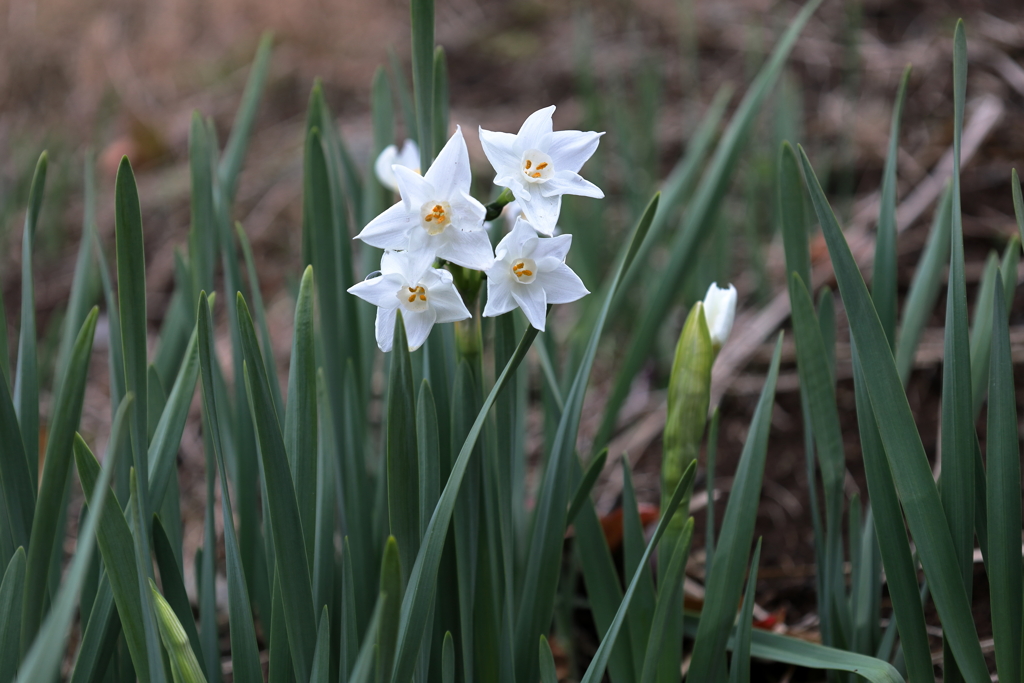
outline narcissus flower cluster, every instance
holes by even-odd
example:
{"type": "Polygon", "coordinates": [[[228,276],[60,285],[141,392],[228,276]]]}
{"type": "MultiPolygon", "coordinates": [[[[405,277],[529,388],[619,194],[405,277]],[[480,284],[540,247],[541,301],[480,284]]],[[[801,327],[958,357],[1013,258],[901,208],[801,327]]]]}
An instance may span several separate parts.
{"type": "Polygon", "coordinates": [[[589,293],[580,278],[564,263],[573,237],[565,233],[554,237],[563,194],[603,198],[602,190],[579,175],[582,166],[596,152],[602,132],[553,131],[554,105],[530,114],[516,135],[479,129],[482,147],[496,174],[494,183],[507,189],[502,198],[514,199],[519,211],[511,230],[493,250],[484,222],[488,209],[470,194],[472,179],[468,152],[461,128],[457,128],[426,172],[421,174],[419,150],[413,141],[383,149],[374,166],[380,184],[398,193],[401,200],[369,222],[355,238],[384,250],[380,270],[347,291],[378,307],[375,338],[382,351],[390,351],[397,316],[401,310],[411,351],[422,345],[435,323],[454,322],[472,317],[456,286],[458,268],[482,272],[487,278],[487,300],[482,315],[495,316],[520,308],[532,326],[543,332],[548,305],[574,302],[589,293]]]}

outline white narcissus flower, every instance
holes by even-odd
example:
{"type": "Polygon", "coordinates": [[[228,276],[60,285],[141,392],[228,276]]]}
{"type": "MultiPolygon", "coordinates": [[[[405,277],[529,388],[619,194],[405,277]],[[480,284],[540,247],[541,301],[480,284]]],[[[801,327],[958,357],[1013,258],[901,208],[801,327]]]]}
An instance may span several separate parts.
{"type": "Polygon", "coordinates": [[[376,341],[382,351],[389,352],[392,348],[396,317],[400,310],[404,321],[410,352],[423,344],[434,324],[468,319],[471,315],[455,288],[452,275],[446,270],[432,268],[433,256],[426,252],[415,252],[385,252],[381,261],[381,275],[353,285],[347,291],[378,307],[375,327],[376,341]]]}
{"type": "Polygon", "coordinates": [[[520,204],[524,215],[538,232],[551,236],[559,214],[562,194],[569,194],[597,198],[604,198],[602,190],[579,175],[580,168],[595,152],[603,133],[574,131],[553,131],[552,117],[555,107],[551,106],[534,113],[528,117],[516,135],[479,129],[482,148],[496,172],[494,184],[509,188],[520,204]]]}
{"type": "Polygon", "coordinates": [[[712,283],[708,289],[703,303],[705,316],[712,343],[717,349],[722,347],[730,334],[734,320],[737,298],[736,288],[730,283],[727,288],[719,288],[716,283],[712,283]]]}
{"type": "Polygon", "coordinates": [[[468,194],[472,182],[468,152],[461,130],[457,130],[422,177],[411,169],[396,165],[392,166],[402,200],[375,218],[355,237],[370,245],[387,250],[427,251],[431,255],[471,269],[482,270],[494,259],[491,244],[482,226],[486,211],[483,205],[468,194]]]}
{"type": "Polygon", "coordinates": [[[411,169],[417,173],[421,173],[420,164],[420,151],[415,141],[408,139],[403,144],[400,151],[394,144],[385,147],[376,160],[374,166],[375,174],[381,184],[394,192],[398,192],[399,188],[393,166],[397,165],[411,169]]]}
{"type": "Polygon", "coordinates": [[[496,316],[520,307],[533,327],[544,332],[548,304],[560,304],[575,301],[589,293],[581,280],[564,262],[573,237],[567,234],[556,237],[539,237],[529,223],[520,218],[511,232],[505,236],[496,248],[496,259],[486,271],[488,294],[483,316],[496,316]]]}

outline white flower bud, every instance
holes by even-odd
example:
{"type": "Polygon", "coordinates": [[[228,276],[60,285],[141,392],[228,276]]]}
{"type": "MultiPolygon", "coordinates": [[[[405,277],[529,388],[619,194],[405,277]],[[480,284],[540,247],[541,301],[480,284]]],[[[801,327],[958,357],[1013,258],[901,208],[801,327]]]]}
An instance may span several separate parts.
{"type": "Polygon", "coordinates": [[[730,334],[734,320],[737,297],[736,288],[731,284],[726,288],[719,288],[716,283],[712,283],[708,289],[703,303],[705,316],[712,343],[717,349],[722,347],[730,334]]]}

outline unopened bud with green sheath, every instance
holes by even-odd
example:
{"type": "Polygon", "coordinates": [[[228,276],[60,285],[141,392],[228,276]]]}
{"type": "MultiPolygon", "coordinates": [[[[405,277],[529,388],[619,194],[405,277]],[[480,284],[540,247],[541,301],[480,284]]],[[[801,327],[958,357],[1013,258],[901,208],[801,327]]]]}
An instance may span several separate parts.
{"type": "MultiPolygon", "coordinates": [[[[703,302],[698,302],[691,310],[686,320],[676,348],[669,384],[667,414],[663,443],[662,482],[662,499],[668,500],[688,465],[697,457],[704,432],[710,401],[711,369],[716,356],[705,315],[703,302]]],[[[681,530],[687,515],[690,494],[688,491],[670,523],[667,533],[671,535],[673,530],[681,530]]]]}

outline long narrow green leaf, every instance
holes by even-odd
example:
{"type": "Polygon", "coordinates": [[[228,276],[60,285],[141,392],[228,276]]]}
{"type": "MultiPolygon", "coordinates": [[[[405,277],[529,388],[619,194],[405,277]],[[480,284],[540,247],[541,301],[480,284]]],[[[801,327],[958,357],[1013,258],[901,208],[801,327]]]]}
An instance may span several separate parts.
{"type": "Polygon", "coordinates": [[[933,675],[931,656],[922,603],[918,596],[918,584],[916,564],[913,558],[893,477],[879,433],[867,388],[863,365],[857,344],[852,343],[852,354],[856,408],[862,455],[878,544],[907,669],[912,680],[921,680],[933,675]]]}
{"type": "Polygon", "coordinates": [[[280,574],[288,636],[296,680],[308,680],[315,646],[316,628],[309,569],[301,528],[301,521],[279,421],[273,405],[267,376],[250,314],[244,299],[239,293],[237,309],[246,361],[245,375],[253,423],[257,432],[270,513],[270,524],[277,560],[277,570],[280,574]]]}
{"type": "MultiPolygon", "coordinates": [[[[106,507],[98,523],[97,539],[104,562],[122,627],[132,659],[141,680],[149,680],[149,663],[147,658],[144,619],[132,533],[127,520],[119,505],[106,507]]],[[[85,491],[92,491],[101,474],[100,464],[82,438],[76,438],[74,452],[77,469],[85,491]]],[[[129,393],[119,409],[112,432],[111,452],[118,449],[117,441],[124,438],[126,413],[129,406],[129,393]]],[[[94,508],[90,498],[86,501],[94,508]]]]}
{"type": "Polygon", "coordinates": [[[913,365],[914,357],[921,334],[938,298],[943,282],[943,276],[948,262],[950,247],[952,200],[951,186],[947,185],[938,204],[925,248],[919,261],[905,301],[895,352],[895,361],[902,384],[906,383],[913,365]]]}
{"type": "Polygon", "coordinates": [[[417,138],[421,157],[420,168],[426,170],[434,158],[433,144],[433,113],[434,37],[434,0],[410,0],[411,18],[413,86],[418,134],[417,138]]]}
{"type": "Polygon", "coordinates": [[[93,308],[82,327],[74,345],[62,385],[63,389],[54,410],[39,489],[37,509],[33,519],[28,551],[25,595],[23,604],[21,642],[24,653],[34,639],[43,615],[47,578],[55,536],[63,531],[58,529],[59,509],[69,474],[75,431],[81,416],[87,374],[99,309],[93,308]]]}
{"type": "Polygon", "coordinates": [[[566,517],[566,525],[571,526],[591,493],[593,487],[604,468],[608,455],[608,449],[603,449],[591,462],[584,473],[582,478],[573,495],[566,517]]]}
{"type": "Polygon", "coordinates": [[[418,648],[421,641],[421,626],[425,621],[433,598],[441,556],[459,489],[478,437],[495,399],[522,361],[537,334],[537,330],[531,327],[527,330],[515,352],[484,402],[456,460],[430,521],[414,565],[410,574],[402,604],[399,632],[396,649],[394,673],[391,679],[393,683],[408,681],[412,675],[418,656],[418,648]]]}
{"type": "MultiPolygon", "coordinates": [[[[118,306],[120,317],[121,339],[124,362],[126,391],[134,393],[135,397],[130,424],[130,431],[134,466],[143,482],[148,482],[147,428],[148,404],[147,371],[147,332],[145,259],[141,210],[135,178],[127,157],[123,157],[118,170],[115,187],[115,221],[118,306]]],[[[140,488],[140,504],[144,519],[148,519],[151,512],[147,485],[140,488]]],[[[138,530],[144,551],[148,554],[148,528],[144,527],[138,530]]],[[[146,570],[147,577],[153,572],[146,570]]]]}
{"type": "Polygon", "coordinates": [[[20,658],[19,643],[19,629],[26,568],[26,555],[23,547],[19,547],[6,567],[0,587],[0,683],[11,683],[17,670],[20,658]]]}
{"type": "Polygon", "coordinates": [[[895,341],[897,314],[896,189],[900,125],[911,68],[908,64],[901,78],[892,114],[889,143],[883,174],[872,281],[872,297],[884,329],[892,346],[895,341]]]}
{"type": "Polygon", "coordinates": [[[419,507],[419,473],[416,435],[415,394],[409,348],[402,316],[398,316],[395,326],[388,391],[387,450],[388,505],[391,534],[396,539],[404,570],[403,579],[407,580],[418,551],[420,538],[419,507]]]}
{"type": "Polygon", "coordinates": [[[309,683],[328,683],[330,679],[330,620],[327,606],[323,606],[321,617],[319,621],[317,643],[314,655],[314,661],[309,683]]]}
{"type": "Polygon", "coordinates": [[[767,451],[768,437],[782,347],[782,336],[780,333],[769,370],[734,477],[729,503],[726,508],[713,562],[709,568],[704,606],[691,660],[690,674],[695,680],[714,681],[723,673],[717,669],[723,663],[726,646],[735,616],[752,541],[767,451]]]}
{"type": "Polygon", "coordinates": [[[156,611],[161,640],[166,651],[174,683],[206,683],[206,679],[183,627],[174,611],[158,590],[154,581],[150,578],[149,585],[156,611]]]}
{"type": "Polygon", "coordinates": [[[206,421],[210,428],[221,484],[221,498],[224,530],[230,624],[231,651],[233,670],[240,680],[260,680],[262,676],[246,578],[243,571],[232,511],[223,452],[221,448],[222,441],[219,411],[214,390],[213,366],[215,355],[212,316],[210,312],[208,299],[204,292],[199,299],[198,322],[198,347],[206,421]]]}
{"type": "Polygon", "coordinates": [[[1022,583],[1020,551],[1020,532],[1022,524],[1020,479],[1021,471],[1018,440],[1016,403],[1009,333],[1001,287],[997,287],[992,304],[991,364],[990,368],[987,441],[987,501],[989,546],[988,566],[990,582],[993,633],[996,645],[996,662],[1000,681],[1021,680],[1021,660],[1022,626],[1020,605],[1024,604],[1024,587],[1022,583]]]}
{"type": "Polygon", "coordinates": [[[758,629],[752,632],[751,655],[755,657],[802,667],[855,673],[874,683],[904,683],[903,679],[894,667],[886,662],[867,656],[840,650],[758,629]]]}
{"type": "Polygon", "coordinates": [[[267,31],[261,37],[232,127],[218,167],[219,180],[227,205],[232,203],[236,193],[237,181],[244,159],[257,109],[267,77],[273,44],[273,35],[267,31]]]}
{"type": "MultiPolygon", "coordinates": [[[[459,620],[460,624],[474,624],[474,610],[480,572],[482,519],[483,458],[479,455],[470,460],[456,504],[453,528],[459,620]]],[[[478,390],[470,360],[461,359],[456,373],[452,395],[451,416],[451,453],[464,442],[472,427],[470,417],[476,412],[478,404],[478,390]]],[[[480,675],[474,664],[477,648],[475,642],[479,628],[459,628],[463,676],[470,678],[480,675]]],[[[482,444],[477,444],[477,452],[482,453],[482,444]]],[[[392,361],[392,373],[396,363],[392,361]]]]}
{"type": "Polygon", "coordinates": [[[823,553],[824,565],[821,569],[819,604],[828,612],[822,615],[824,640],[828,645],[839,645],[841,632],[849,632],[850,621],[843,576],[842,522],[843,490],[846,469],[844,448],[832,372],[828,362],[829,352],[822,338],[812,299],[804,283],[797,274],[792,273],[789,285],[794,333],[802,391],[806,394],[808,408],[825,497],[825,513],[826,523],[823,553]]]}
{"type": "MultiPolygon", "coordinates": [[[[990,251],[985,263],[980,286],[976,296],[974,314],[970,330],[970,361],[972,396],[972,415],[976,418],[979,413],[987,393],[991,347],[992,321],[992,303],[997,283],[1002,287],[1002,281],[999,275],[1000,261],[995,251],[990,251]]],[[[1019,250],[1017,245],[1013,243],[1012,247],[1019,250]]]]}
{"type": "Polygon", "coordinates": [[[623,514],[623,571],[625,576],[631,576],[642,568],[647,570],[640,573],[640,578],[631,608],[627,615],[629,622],[629,640],[633,650],[633,658],[637,677],[641,676],[645,653],[648,649],[648,640],[651,635],[649,625],[652,621],[656,606],[656,597],[653,579],[649,566],[645,568],[638,564],[644,552],[644,532],[638,509],[638,502],[630,473],[628,457],[622,457],[623,486],[622,498],[623,514]]]}
{"type": "Polygon", "coordinates": [[[70,679],[71,683],[84,683],[99,680],[113,659],[122,631],[118,617],[110,583],[106,573],[101,573],[93,606],[86,624],[74,663],[74,667],[70,679]]]}
{"type": "MultiPolygon", "coordinates": [[[[685,567],[691,544],[680,542],[675,545],[665,573],[659,579],[657,602],[649,627],[650,637],[647,644],[647,650],[644,657],[639,683],[653,683],[656,679],[665,641],[660,635],[664,632],[665,626],[673,613],[679,610],[682,599],[685,567]]],[[[692,533],[686,538],[692,541],[692,533]]]]}
{"type": "MultiPolygon", "coordinates": [[[[624,623],[630,604],[635,593],[643,572],[648,571],[648,565],[652,552],[656,548],[676,510],[692,484],[696,471],[696,463],[692,462],[684,473],[669,502],[662,510],[662,516],[652,538],[645,551],[638,568],[632,578],[610,628],[598,648],[580,683],[595,683],[603,678],[607,664],[619,632],[624,623]]],[[[692,517],[687,520],[678,544],[688,546],[694,525],[692,517]]]]}
{"type": "MultiPolygon", "coordinates": [[[[96,201],[95,178],[95,155],[90,151],[86,156],[83,176],[84,180],[83,199],[84,203],[82,233],[76,260],[66,313],[61,325],[62,329],[57,355],[55,377],[58,381],[63,375],[77,333],[94,302],[96,293],[94,286],[95,258],[93,252],[95,237],[95,207],[96,201]]],[[[55,384],[54,395],[59,394],[60,386],[55,384]]]]}
{"type": "Polygon", "coordinates": [[[150,443],[148,457],[151,465],[149,485],[151,498],[156,505],[163,500],[171,479],[177,476],[177,454],[194,393],[199,371],[197,331],[194,329],[174,383],[150,443]]]}
{"type": "Polygon", "coordinates": [[[313,567],[315,521],[316,515],[316,496],[308,494],[316,490],[317,472],[317,418],[316,365],[314,344],[313,297],[313,266],[307,266],[303,274],[296,303],[291,361],[289,365],[288,400],[284,417],[284,439],[296,492],[308,564],[313,567]]]}
{"type": "Polygon", "coordinates": [[[448,139],[449,115],[449,90],[447,64],[445,52],[443,46],[435,46],[433,57],[433,86],[432,103],[433,149],[440,150],[448,139]]]}
{"type": "Polygon", "coordinates": [[[14,403],[7,382],[3,381],[0,390],[0,438],[5,445],[0,455],[0,497],[4,506],[11,533],[14,547],[27,548],[35,514],[36,494],[14,403]]]}
{"type": "Polygon", "coordinates": [[[376,639],[374,635],[377,631],[383,606],[382,601],[378,600],[368,623],[367,635],[364,639],[352,670],[351,674],[348,679],[348,683],[371,683],[375,672],[376,656],[376,639]]]}
{"type": "MultiPolygon", "coordinates": [[[[272,347],[265,306],[263,300],[257,271],[250,242],[241,224],[236,222],[235,231],[245,263],[250,295],[252,300],[256,322],[259,327],[261,343],[266,350],[265,359],[267,366],[267,373],[269,377],[278,377],[275,355],[271,351],[272,347]]],[[[270,384],[279,414],[283,414],[285,408],[278,381],[270,384]]]]}
{"type": "MultiPolygon", "coordinates": [[[[975,527],[975,498],[974,421],[972,407],[971,364],[964,264],[963,232],[960,190],[960,154],[966,91],[967,61],[964,25],[961,19],[955,28],[953,65],[954,135],[954,165],[952,177],[952,222],[949,279],[947,290],[944,345],[940,444],[942,463],[939,491],[966,597],[971,600],[973,585],[973,558],[975,527]]],[[[951,683],[961,680],[959,659],[955,658],[947,638],[944,642],[944,676],[951,683]]]]}
{"type": "MultiPolygon", "coordinates": [[[[30,188],[28,206],[25,219],[22,246],[21,315],[17,362],[14,380],[13,399],[16,408],[34,489],[38,484],[37,460],[39,453],[39,417],[37,349],[33,267],[32,263],[36,230],[41,209],[48,164],[48,154],[44,151],[38,159],[30,188]]],[[[32,566],[30,551],[29,562],[29,580],[31,584],[32,566]]]]}
{"type": "Polygon", "coordinates": [[[160,641],[158,626],[156,622],[156,610],[148,585],[152,572],[152,557],[143,547],[141,539],[148,534],[147,521],[142,515],[137,474],[133,467],[130,473],[130,495],[128,508],[131,513],[131,525],[133,529],[134,543],[135,567],[140,595],[142,622],[150,679],[154,683],[163,683],[166,679],[166,672],[163,663],[163,652],[160,641]]]}
{"type": "Polygon", "coordinates": [[[575,457],[575,446],[583,405],[583,398],[597,350],[597,346],[620,283],[646,237],[657,210],[660,195],[656,194],[651,200],[638,222],[624,257],[616,273],[590,335],[588,344],[567,397],[538,496],[520,600],[520,610],[515,629],[516,671],[532,681],[536,672],[535,642],[550,621],[556,590],[568,500],[571,467],[575,457]]]}
{"type": "Polygon", "coordinates": [[[750,683],[750,653],[754,598],[762,541],[759,537],[750,565],[749,574],[743,601],[733,636],[734,645],[730,671],[730,683],[750,683]]]}
{"type": "Polygon", "coordinates": [[[860,351],[862,364],[873,371],[865,374],[866,384],[892,474],[942,622],[962,670],[973,679],[982,680],[987,674],[954,552],[954,548],[931,470],[885,336],[858,268],[804,151],[800,149],[801,161],[814,207],[826,240],[850,322],[852,335],[860,351]]]}
{"type": "Polygon", "coordinates": [[[336,577],[335,520],[337,508],[336,446],[332,427],[329,422],[332,411],[322,368],[316,375],[319,444],[317,454],[315,480],[312,484],[315,495],[315,527],[313,537],[312,586],[315,608],[336,604],[332,597],[336,577]]]}
{"type": "MultiPolygon", "coordinates": [[[[584,497],[575,521],[575,547],[598,637],[603,639],[610,629],[623,596],[617,568],[592,501],[589,497],[584,497]]],[[[607,666],[612,683],[628,683],[635,680],[635,666],[630,645],[624,638],[613,649],[607,666]]],[[[630,627],[628,623],[624,626],[629,631],[630,627]]]]}
{"type": "Polygon", "coordinates": [[[762,102],[777,79],[796,40],[808,20],[822,0],[810,0],[792,21],[768,60],[755,78],[737,109],[695,191],[694,198],[686,213],[682,228],[674,236],[666,267],[659,275],[657,288],[648,300],[619,370],[602,419],[602,429],[594,444],[596,450],[606,445],[618,412],[626,398],[633,378],[647,357],[669,309],[676,301],[680,282],[696,261],[698,248],[715,224],[714,218],[724,196],[726,187],[748,134],[754,117],[760,110],[762,102]]]}
{"type": "Polygon", "coordinates": [[[400,557],[400,550],[395,537],[390,536],[385,546],[380,573],[380,596],[382,606],[378,630],[373,635],[377,642],[377,681],[385,681],[390,679],[395,666],[396,643],[400,626],[400,612],[402,596],[402,573],[400,557]]]}
{"type": "MultiPolygon", "coordinates": [[[[116,460],[117,450],[112,449],[107,453],[102,471],[90,497],[93,502],[93,514],[88,515],[85,526],[79,532],[76,551],[60,589],[55,596],[51,610],[20,666],[16,683],[33,683],[56,680],[63,658],[53,652],[64,652],[74,614],[77,598],[86,575],[95,545],[98,520],[102,517],[116,460]]],[[[81,334],[73,350],[69,369],[76,365],[81,334]]],[[[96,308],[85,322],[87,328],[91,319],[95,325],[96,308]]]]}
{"type": "Polygon", "coordinates": [[[545,635],[541,635],[539,645],[539,664],[541,683],[558,683],[558,679],[552,652],[547,639],[545,635]]]}

